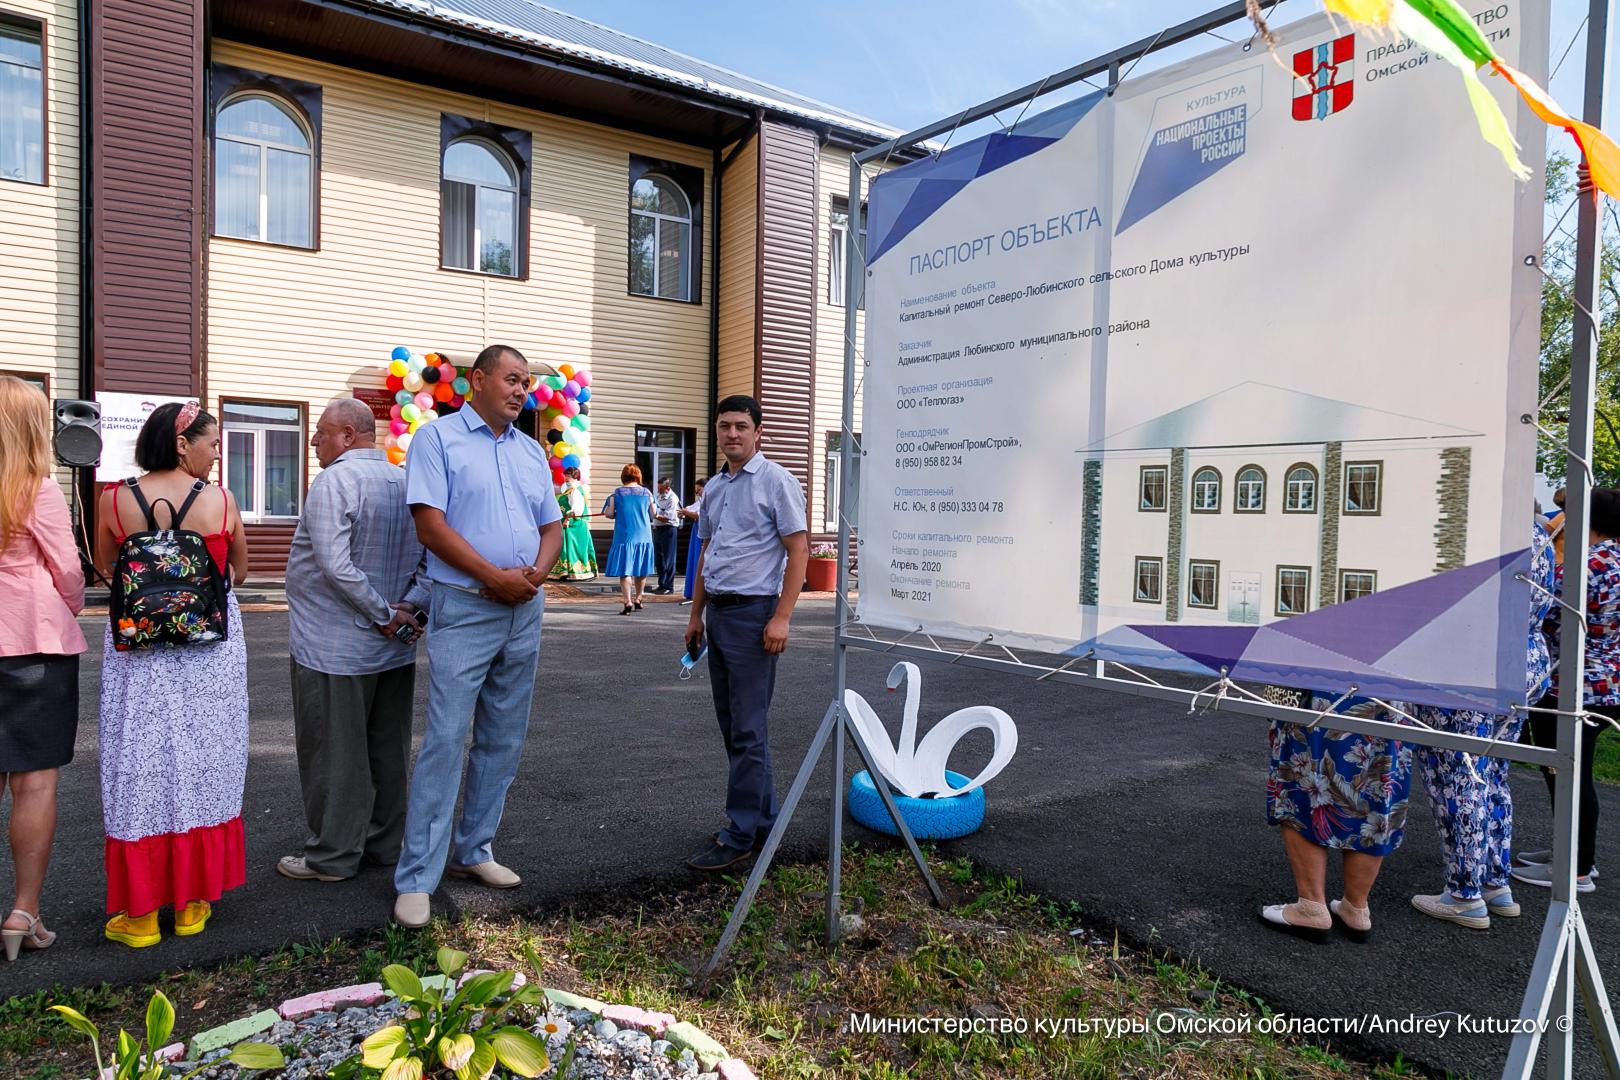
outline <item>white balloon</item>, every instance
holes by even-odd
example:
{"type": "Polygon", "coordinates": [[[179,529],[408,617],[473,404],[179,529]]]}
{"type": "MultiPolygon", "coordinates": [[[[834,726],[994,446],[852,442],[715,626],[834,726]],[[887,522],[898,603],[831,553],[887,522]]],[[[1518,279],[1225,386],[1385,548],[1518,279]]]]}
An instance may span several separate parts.
{"type": "Polygon", "coordinates": [[[969,793],[997,776],[1016,753],[1017,727],[1005,711],[989,706],[971,706],[948,715],[927,734],[919,748],[916,743],[921,677],[917,665],[903,661],[892,669],[886,683],[891,692],[904,680],[907,691],[898,746],[891,742],[886,727],[865,699],[853,690],[846,690],[845,701],[847,714],[869,749],[878,772],[904,795],[915,798],[930,794],[953,796],[969,793]],[[993,742],[991,760],[964,788],[952,788],[946,775],[946,765],[956,744],[969,732],[982,728],[990,731],[993,742]]]}

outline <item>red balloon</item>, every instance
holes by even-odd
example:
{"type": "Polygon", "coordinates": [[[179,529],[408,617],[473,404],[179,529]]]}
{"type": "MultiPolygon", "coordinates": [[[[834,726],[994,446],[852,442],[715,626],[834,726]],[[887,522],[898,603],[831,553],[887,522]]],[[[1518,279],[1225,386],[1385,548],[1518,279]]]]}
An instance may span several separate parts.
{"type": "Polygon", "coordinates": [[[387,388],[390,393],[397,393],[403,389],[403,378],[391,374],[386,377],[385,383],[387,388]]]}
{"type": "Polygon", "coordinates": [[[550,399],[550,403],[552,407],[560,411],[564,409],[567,399],[560,390],[554,391],[550,399]]]}

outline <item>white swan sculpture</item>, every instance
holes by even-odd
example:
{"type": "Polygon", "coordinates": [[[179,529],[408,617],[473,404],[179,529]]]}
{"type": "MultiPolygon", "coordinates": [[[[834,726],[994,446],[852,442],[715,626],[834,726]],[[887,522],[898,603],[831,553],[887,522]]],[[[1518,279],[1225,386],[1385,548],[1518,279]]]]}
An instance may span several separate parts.
{"type": "Polygon", "coordinates": [[[916,798],[928,795],[959,796],[977,789],[996,776],[1010,760],[1017,749],[1017,731],[1014,722],[1003,710],[989,706],[973,706],[951,713],[931,729],[918,747],[916,740],[920,692],[920,670],[914,663],[902,662],[893,666],[886,683],[892,693],[903,680],[906,684],[906,699],[898,748],[891,741],[885,725],[865,699],[854,690],[846,690],[845,703],[847,714],[869,749],[877,769],[888,782],[905,796],[916,798]],[[965,787],[952,789],[945,773],[951,751],[968,732],[981,728],[989,730],[994,741],[990,762],[965,787]]]}

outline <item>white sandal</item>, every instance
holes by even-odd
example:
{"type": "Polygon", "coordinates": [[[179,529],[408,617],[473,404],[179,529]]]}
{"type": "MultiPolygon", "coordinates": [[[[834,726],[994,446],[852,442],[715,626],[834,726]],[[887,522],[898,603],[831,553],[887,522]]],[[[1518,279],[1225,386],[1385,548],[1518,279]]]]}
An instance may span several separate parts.
{"type": "Polygon", "coordinates": [[[51,931],[41,931],[38,917],[21,909],[13,909],[11,916],[21,916],[29,922],[27,929],[19,929],[0,927],[0,940],[3,942],[7,962],[15,961],[21,949],[41,950],[50,947],[56,939],[56,933],[51,931]]]}

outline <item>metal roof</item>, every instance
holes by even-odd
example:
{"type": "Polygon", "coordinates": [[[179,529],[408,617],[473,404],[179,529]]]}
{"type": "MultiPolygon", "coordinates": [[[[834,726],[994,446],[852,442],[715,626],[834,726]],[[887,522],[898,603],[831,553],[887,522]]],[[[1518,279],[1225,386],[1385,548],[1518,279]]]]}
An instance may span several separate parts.
{"type": "Polygon", "coordinates": [[[881,141],[903,134],[900,130],[838,108],[529,0],[371,0],[372,5],[515,41],[589,63],[628,72],[657,81],[851,131],[881,141]]]}

